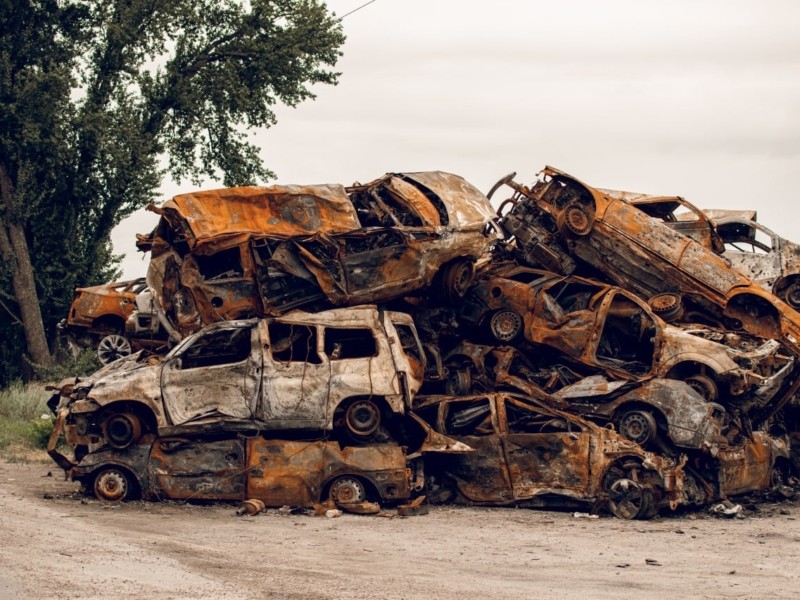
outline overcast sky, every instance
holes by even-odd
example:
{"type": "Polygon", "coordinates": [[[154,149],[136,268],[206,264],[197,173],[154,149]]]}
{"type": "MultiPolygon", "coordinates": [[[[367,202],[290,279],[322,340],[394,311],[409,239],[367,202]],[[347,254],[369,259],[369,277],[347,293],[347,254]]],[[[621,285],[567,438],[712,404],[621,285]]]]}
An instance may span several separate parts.
{"type": "MultiPolygon", "coordinates": [[[[338,86],[319,87],[317,99],[293,109],[278,109],[278,125],[253,134],[266,166],[277,174],[276,184],[350,183],[371,180],[387,172],[442,170],[460,174],[485,192],[504,174],[517,170],[519,180],[530,184],[539,170],[548,163],[594,186],[684,197],[703,208],[756,208],[761,222],[786,237],[800,241],[800,205],[794,180],[800,175],[800,3],[795,0],[736,1],[732,0],[597,0],[464,2],[455,0],[377,0],[343,20],[347,40],[337,70],[343,72],[338,86]]],[[[152,230],[158,216],[141,211],[120,224],[112,236],[116,252],[127,254],[123,264],[125,278],[145,275],[148,258],[135,250],[133,234],[152,230]]],[[[366,0],[330,0],[327,6],[341,16],[366,0]]],[[[164,182],[162,199],[194,189],[190,183],[164,182]]]]}

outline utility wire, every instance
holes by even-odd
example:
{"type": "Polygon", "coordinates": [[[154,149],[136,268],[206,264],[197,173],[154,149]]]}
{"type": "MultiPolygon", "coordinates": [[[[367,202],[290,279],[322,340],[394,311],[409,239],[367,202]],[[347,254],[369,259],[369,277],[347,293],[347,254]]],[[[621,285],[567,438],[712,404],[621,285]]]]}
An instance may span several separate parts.
{"type": "Polygon", "coordinates": [[[338,20],[340,21],[344,19],[346,17],[360,10],[370,4],[376,1],[377,0],[369,0],[369,1],[341,16],[338,20]]]}

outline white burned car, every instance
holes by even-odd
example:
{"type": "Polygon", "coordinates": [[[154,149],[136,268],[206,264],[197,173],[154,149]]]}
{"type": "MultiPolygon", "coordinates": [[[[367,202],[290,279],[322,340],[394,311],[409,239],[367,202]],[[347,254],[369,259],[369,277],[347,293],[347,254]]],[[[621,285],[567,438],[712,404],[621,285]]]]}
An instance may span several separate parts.
{"type": "Polygon", "coordinates": [[[280,318],[231,321],[211,325],[181,341],[165,358],[146,361],[136,354],[105,366],[87,379],[63,385],[49,403],[58,416],[57,426],[77,455],[104,443],[118,450],[132,445],[146,432],[160,436],[223,431],[316,430],[340,430],[357,441],[369,441],[393,415],[403,415],[421,385],[424,369],[424,355],[411,316],[402,313],[378,310],[374,305],[310,313],[295,311],[280,318]]]}

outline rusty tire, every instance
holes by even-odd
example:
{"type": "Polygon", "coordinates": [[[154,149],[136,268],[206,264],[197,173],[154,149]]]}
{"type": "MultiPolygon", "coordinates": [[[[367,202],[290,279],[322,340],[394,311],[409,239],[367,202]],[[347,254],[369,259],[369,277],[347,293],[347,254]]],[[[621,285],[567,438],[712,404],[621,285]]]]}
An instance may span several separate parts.
{"type": "Polygon", "coordinates": [[[344,417],[347,429],[355,436],[361,438],[368,437],[374,434],[379,428],[381,424],[381,411],[379,406],[372,400],[368,399],[356,400],[347,407],[344,417]]]}
{"type": "Polygon", "coordinates": [[[623,412],[617,419],[616,423],[618,432],[624,437],[642,446],[644,446],[654,440],[657,434],[657,424],[653,415],[649,412],[637,409],[623,412]]]}
{"type": "Polygon", "coordinates": [[[104,436],[110,447],[117,449],[123,449],[128,447],[137,441],[141,435],[142,431],[141,423],[139,419],[136,415],[129,413],[119,413],[110,415],[103,421],[102,428],[104,436]]]}
{"type": "Polygon", "coordinates": [[[361,481],[354,477],[346,476],[335,479],[330,487],[329,496],[337,505],[344,504],[353,504],[363,502],[367,499],[366,489],[361,481]]]}
{"type": "Polygon", "coordinates": [[[683,309],[681,295],[670,293],[663,293],[652,297],[647,301],[652,311],[663,320],[667,322],[671,322],[680,316],[683,309]]]}
{"type": "Polygon", "coordinates": [[[513,341],[521,333],[523,326],[523,321],[519,314],[512,310],[508,309],[502,309],[493,313],[489,320],[489,330],[492,336],[496,341],[505,343],[513,341]]]}
{"type": "Polygon", "coordinates": [[[451,303],[456,303],[463,298],[471,286],[474,279],[474,265],[470,260],[464,259],[459,259],[448,264],[444,269],[442,276],[443,287],[445,295],[451,303]]]}
{"type": "Polygon", "coordinates": [[[558,228],[562,233],[577,236],[585,236],[591,231],[593,223],[593,219],[580,204],[574,202],[567,205],[559,214],[557,218],[557,224],[558,228]]]}
{"type": "Polygon", "coordinates": [[[716,402],[719,396],[719,390],[717,385],[713,378],[701,373],[698,373],[685,378],[685,382],[691,387],[708,402],[716,402]]]}
{"type": "Polygon", "coordinates": [[[93,487],[93,492],[98,499],[113,502],[121,502],[133,497],[135,488],[135,483],[130,475],[124,470],[115,467],[111,467],[100,470],[94,478],[93,487]]]}
{"type": "Polygon", "coordinates": [[[131,345],[127,338],[116,333],[107,335],[100,340],[97,347],[96,353],[99,361],[104,365],[108,364],[126,356],[130,355],[132,350],[131,345]]]}

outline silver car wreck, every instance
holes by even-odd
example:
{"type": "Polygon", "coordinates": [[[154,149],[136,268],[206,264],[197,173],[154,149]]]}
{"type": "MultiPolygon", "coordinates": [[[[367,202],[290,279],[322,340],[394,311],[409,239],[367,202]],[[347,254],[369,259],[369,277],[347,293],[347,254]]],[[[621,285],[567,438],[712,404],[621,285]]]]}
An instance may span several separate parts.
{"type": "Polygon", "coordinates": [[[87,379],[64,383],[50,402],[69,446],[75,449],[78,460],[89,449],[107,445],[116,449],[128,448],[148,432],[159,436],[231,431],[264,431],[333,430],[356,441],[375,441],[395,415],[403,415],[422,382],[425,359],[412,321],[409,315],[364,306],[311,313],[296,311],[281,318],[222,322],[206,328],[184,340],[161,360],[132,355],[104,367],[87,379]]]}

